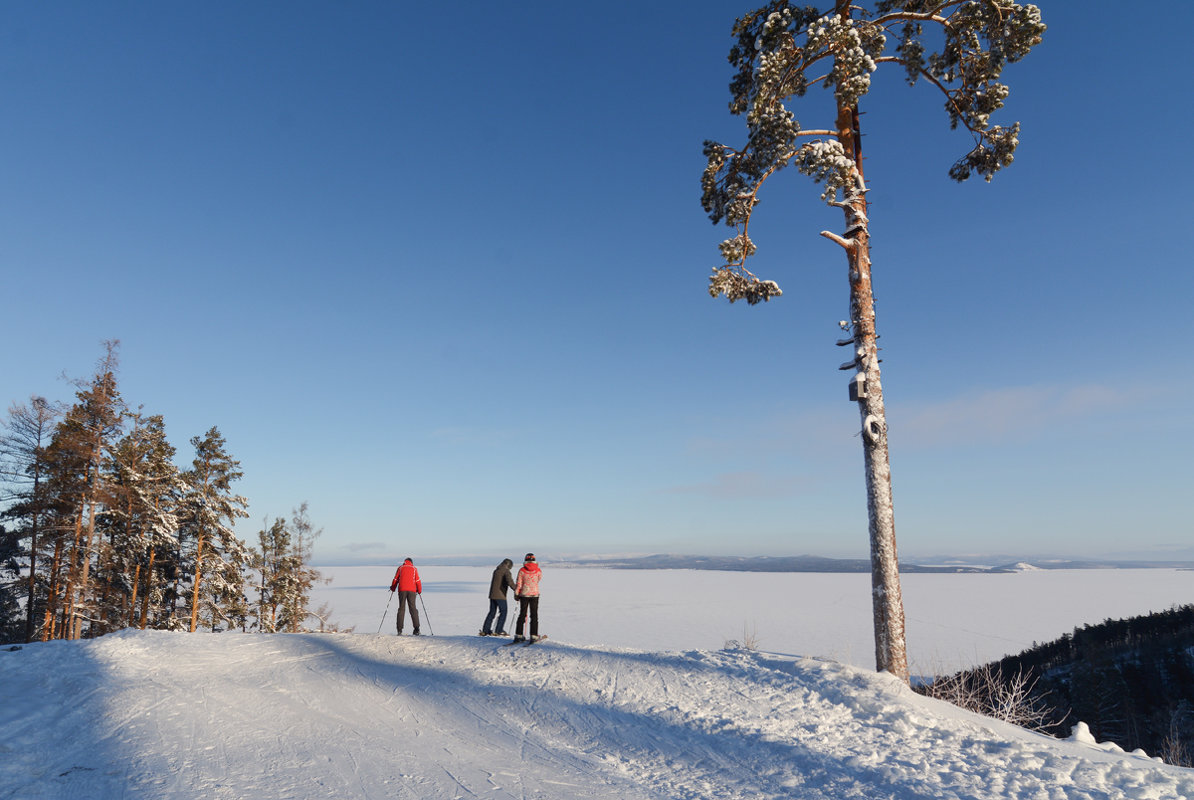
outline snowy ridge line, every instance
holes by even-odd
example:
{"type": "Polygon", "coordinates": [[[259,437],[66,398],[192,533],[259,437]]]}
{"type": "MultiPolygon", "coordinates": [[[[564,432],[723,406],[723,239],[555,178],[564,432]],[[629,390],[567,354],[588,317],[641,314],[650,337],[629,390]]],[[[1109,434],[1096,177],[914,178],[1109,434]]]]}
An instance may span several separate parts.
{"type": "MultiPolygon", "coordinates": [[[[599,568],[637,570],[665,569],[756,572],[834,573],[870,573],[871,566],[868,558],[835,558],[815,556],[710,556],[675,554],[634,555],[623,556],[607,555],[541,557],[555,568],[599,568]]],[[[1194,561],[1184,560],[1025,558],[1016,556],[977,559],[936,557],[925,560],[908,559],[900,563],[900,574],[996,574],[1035,570],[1180,569],[1194,569],[1194,561]]],[[[486,566],[501,561],[501,556],[422,556],[419,563],[430,566],[486,566]]],[[[340,561],[336,563],[317,563],[317,567],[333,570],[337,567],[381,566],[373,559],[358,561],[340,561]]]]}
{"type": "Polygon", "coordinates": [[[842,798],[1106,798],[1171,800],[1194,797],[1194,772],[1077,739],[1061,742],[918,696],[894,678],[827,661],[742,650],[665,652],[581,647],[552,640],[549,646],[500,649],[476,636],[178,634],[128,631],[94,640],[35,644],[0,654],[0,679],[9,700],[0,707],[0,798],[57,799],[302,797],[353,800],[368,798],[619,798],[813,799],[842,798]]]}

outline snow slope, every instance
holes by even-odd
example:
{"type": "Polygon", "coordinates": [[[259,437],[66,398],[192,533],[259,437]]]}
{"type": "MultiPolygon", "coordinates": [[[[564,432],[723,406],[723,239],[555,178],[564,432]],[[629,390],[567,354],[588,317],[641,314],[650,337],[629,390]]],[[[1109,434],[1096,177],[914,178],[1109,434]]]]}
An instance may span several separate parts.
{"type": "Polygon", "coordinates": [[[72,800],[298,798],[524,798],[581,799],[694,798],[895,799],[1168,800],[1194,796],[1194,772],[1081,741],[1056,741],[919,697],[892,678],[832,662],[743,650],[667,652],[584,647],[553,641],[530,647],[503,647],[500,640],[469,636],[179,634],[128,631],[91,641],[42,643],[0,652],[0,798],[72,800]]]}

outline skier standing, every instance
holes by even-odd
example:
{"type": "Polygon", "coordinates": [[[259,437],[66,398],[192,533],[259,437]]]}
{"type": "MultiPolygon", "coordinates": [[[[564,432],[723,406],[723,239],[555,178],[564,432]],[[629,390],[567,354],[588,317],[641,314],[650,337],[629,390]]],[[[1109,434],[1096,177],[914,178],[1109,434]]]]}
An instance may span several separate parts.
{"type": "Polygon", "coordinates": [[[397,570],[391,584],[390,592],[398,591],[399,603],[397,614],[397,635],[402,635],[406,610],[408,605],[412,622],[414,635],[420,635],[420,624],[416,601],[417,596],[421,594],[421,580],[417,569],[413,564],[412,559],[408,557],[397,570]]]}
{"type": "Polygon", "coordinates": [[[520,610],[514,642],[527,641],[523,635],[525,622],[529,612],[530,618],[530,642],[539,640],[539,626],[538,611],[539,603],[541,571],[533,553],[527,553],[523,564],[518,573],[515,591],[516,597],[520,602],[520,610]]]}
{"type": "Polygon", "coordinates": [[[515,583],[511,575],[512,561],[507,558],[502,561],[493,572],[489,594],[489,610],[480,632],[482,636],[496,635],[503,636],[508,635],[504,628],[508,612],[507,589],[515,588],[515,583]],[[490,627],[496,614],[497,618],[496,626],[490,627]]]}

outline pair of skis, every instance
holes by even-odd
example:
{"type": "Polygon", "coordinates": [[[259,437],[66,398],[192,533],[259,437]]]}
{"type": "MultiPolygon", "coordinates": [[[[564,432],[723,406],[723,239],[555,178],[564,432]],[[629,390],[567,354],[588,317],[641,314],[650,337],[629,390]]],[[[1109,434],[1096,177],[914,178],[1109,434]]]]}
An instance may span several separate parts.
{"type": "Polygon", "coordinates": [[[540,636],[525,639],[521,641],[517,640],[501,645],[504,647],[511,647],[516,645],[529,646],[543,641],[549,638],[545,635],[538,635],[540,636]]]}

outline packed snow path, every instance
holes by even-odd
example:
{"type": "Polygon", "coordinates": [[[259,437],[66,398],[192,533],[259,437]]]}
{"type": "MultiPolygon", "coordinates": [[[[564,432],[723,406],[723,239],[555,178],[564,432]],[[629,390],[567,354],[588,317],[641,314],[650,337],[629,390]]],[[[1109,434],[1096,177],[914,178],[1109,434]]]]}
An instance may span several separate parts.
{"type": "Polygon", "coordinates": [[[502,647],[502,640],[474,637],[403,637],[363,635],[224,635],[126,632],[91,641],[36,644],[0,652],[0,798],[72,800],[302,798],[496,798],[618,798],[762,798],[899,800],[965,798],[1174,800],[1194,797],[1194,772],[1109,748],[1040,736],[917,696],[892,678],[829,662],[748,651],[664,653],[575,647],[553,641],[530,647],[502,647]]]}

